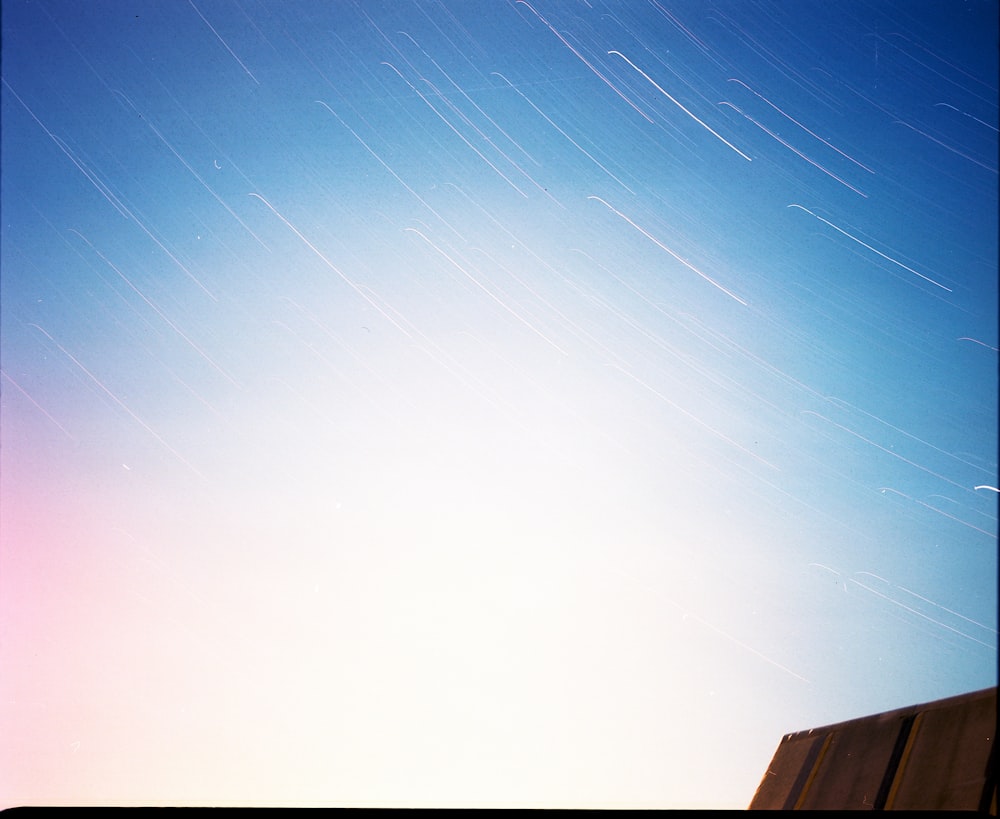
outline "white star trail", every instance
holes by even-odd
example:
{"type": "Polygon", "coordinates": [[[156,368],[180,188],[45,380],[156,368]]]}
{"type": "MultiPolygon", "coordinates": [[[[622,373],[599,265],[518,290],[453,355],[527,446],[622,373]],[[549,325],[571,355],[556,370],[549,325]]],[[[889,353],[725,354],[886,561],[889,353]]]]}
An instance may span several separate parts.
{"type": "Polygon", "coordinates": [[[531,0],[72,2],[11,0],[3,6],[0,173],[0,764],[8,803],[747,810],[783,736],[995,686],[998,654],[998,321],[998,37],[995,3],[815,2],[694,3],[531,0]]]}

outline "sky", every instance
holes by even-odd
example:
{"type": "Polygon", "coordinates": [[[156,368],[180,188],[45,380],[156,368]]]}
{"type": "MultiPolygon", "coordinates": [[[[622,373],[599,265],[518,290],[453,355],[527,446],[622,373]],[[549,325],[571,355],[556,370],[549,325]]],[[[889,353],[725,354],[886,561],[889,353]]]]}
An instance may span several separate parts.
{"type": "Polygon", "coordinates": [[[2,5],[2,289],[0,335],[0,804],[67,805],[746,808],[783,735],[997,685],[998,3],[985,0],[682,0],[176,0],[9,0],[2,5]]]}

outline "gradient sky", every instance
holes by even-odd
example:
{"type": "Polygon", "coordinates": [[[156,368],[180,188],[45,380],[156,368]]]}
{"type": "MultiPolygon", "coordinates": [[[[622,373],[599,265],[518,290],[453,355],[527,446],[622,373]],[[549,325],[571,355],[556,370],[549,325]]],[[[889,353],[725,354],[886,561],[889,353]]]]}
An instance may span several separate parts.
{"type": "Polygon", "coordinates": [[[853,2],[694,0],[139,1],[7,0],[2,17],[2,539],[0,547],[0,803],[27,804],[747,807],[783,734],[984,688],[997,684],[997,3],[980,0],[853,2]]]}

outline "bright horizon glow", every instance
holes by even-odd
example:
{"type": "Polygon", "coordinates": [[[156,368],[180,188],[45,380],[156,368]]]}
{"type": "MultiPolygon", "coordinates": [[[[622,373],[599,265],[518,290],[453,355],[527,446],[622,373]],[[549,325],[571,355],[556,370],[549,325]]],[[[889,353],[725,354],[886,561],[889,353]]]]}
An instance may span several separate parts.
{"type": "Polygon", "coordinates": [[[591,2],[103,2],[34,1],[3,4],[0,350],[0,803],[63,805],[747,808],[782,735],[997,685],[997,7],[995,2],[591,2]]]}

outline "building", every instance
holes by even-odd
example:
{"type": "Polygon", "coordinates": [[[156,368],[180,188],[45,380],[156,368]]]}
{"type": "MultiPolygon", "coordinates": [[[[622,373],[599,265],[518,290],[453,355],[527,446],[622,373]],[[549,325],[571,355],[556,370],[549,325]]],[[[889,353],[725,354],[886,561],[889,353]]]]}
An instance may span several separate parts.
{"type": "Polygon", "coordinates": [[[997,724],[997,687],[794,733],[783,736],[748,809],[753,810],[845,810],[961,810],[997,815],[997,767],[995,735],[997,724]]]}

